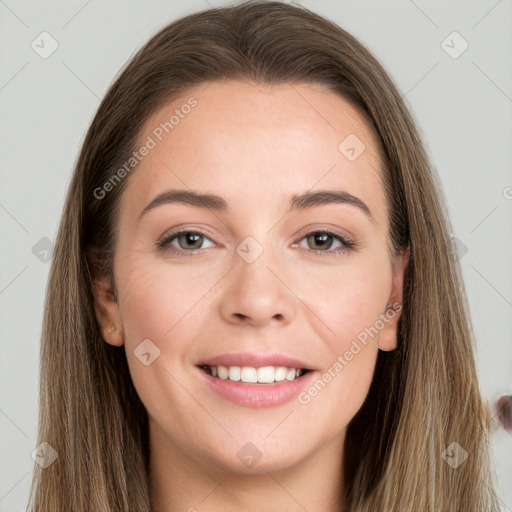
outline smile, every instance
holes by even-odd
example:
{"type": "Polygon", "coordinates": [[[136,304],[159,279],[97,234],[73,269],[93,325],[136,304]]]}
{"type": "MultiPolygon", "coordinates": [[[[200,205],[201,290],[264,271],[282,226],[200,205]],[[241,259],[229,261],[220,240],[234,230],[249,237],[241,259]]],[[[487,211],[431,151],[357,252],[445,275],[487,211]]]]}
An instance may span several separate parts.
{"type": "Polygon", "coordinates": [[[222,365],[215,366],[203,365],[200,367],[207,373],[213,377],[223,380],[229,380],[235,382],[249,383],[270,384],[283,381],[292,381],[307,373],[309,370],[297,368],[292,368],[281,366],[277,367],[271,366],[258,367],[246,366],[231,366],[227,367],[222,365]]]}

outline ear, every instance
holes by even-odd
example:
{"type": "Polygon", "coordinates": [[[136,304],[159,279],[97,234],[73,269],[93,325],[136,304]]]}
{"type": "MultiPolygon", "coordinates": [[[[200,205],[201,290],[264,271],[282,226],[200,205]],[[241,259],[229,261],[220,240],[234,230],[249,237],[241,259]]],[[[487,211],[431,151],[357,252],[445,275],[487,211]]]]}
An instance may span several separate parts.
{"type": "Polygon", "coordinates": [[[395,262],[393,270],[392,287],[390,295],[387,302],[387,306],[381,315],[381,318],[384,325],[380,333],[379,340],[379,349],[385,351],[391,351],[397,349],[397,342],[398,322],[401,315],[402,307],[404,277],[409,263],[409,250],[405,249],[395,256],[395,262]]]}
{"type": "Polygon", "coordinates": [[[94,278],[92,282],[93,286],[94,302],[94,306],[96,317],[101,328],[103,339],[109,344],[116,346],[122,346],[124,343],[124,333],[118,303],[114,293],[110,277],[107,275],[98,278],[94,278]]]}

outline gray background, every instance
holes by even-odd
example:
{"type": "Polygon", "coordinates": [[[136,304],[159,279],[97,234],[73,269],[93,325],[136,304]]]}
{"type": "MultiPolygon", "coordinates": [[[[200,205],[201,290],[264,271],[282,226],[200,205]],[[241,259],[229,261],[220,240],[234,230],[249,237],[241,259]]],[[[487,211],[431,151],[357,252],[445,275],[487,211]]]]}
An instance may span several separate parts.
{"type": "MultiPolygon", "coordinates": [[[[0,132],[1,150],[0,227],[2,245],[0,273],[1,343],[0,370],[0,432],[1,454],[0,483],[0,512],[17,512],[25,509],[33,463],[31,454],[36,442],[39,344],[45,286],[48,273],[51,244],[55,238],[65,193],[77,154],[87,128],[105,92],[119,70],[134,53],[157,30],[178,17],[213,6],[226,5],[222,0],[166,1],[79,1],[39,2],[0,0],[0,132]],[[42,46],[40,34],[46,30],[59,46],[46,60],[30,47],[33,41],[42,46]]],[[[384,2],[332,0],[304,1],[299,3],[335,21],[364,42],[394,77],[419,125],[439,174],[447,200],[470,303],[477,342],[477,360],[483,395],[492,403],[500,393],[512,393],[512,187],[512,1],[506,0],[439,1],[397,0],[384,2]],[[466,40],[469,46],[460,56],[466,40]]],[[[493,455],[496,464],[504,510],[512,511],[512,435],[497,427],[493,435],[493,455]]]]}

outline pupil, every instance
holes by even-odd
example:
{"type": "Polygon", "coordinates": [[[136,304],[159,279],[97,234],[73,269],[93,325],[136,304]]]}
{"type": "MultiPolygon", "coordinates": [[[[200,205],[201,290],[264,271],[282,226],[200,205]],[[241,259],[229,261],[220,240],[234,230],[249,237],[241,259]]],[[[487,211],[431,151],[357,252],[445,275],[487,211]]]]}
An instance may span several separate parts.
{"type": "Polygon", "coordinates": [[[326,233],[322,234],[314,234],[315,244],[317,244],[320,239],[320,246],[323,242],[325,245],[326,238],[328,238],[332,235],[330,235],[326,233]]]}
{"type": "Polygon", "coordinates": [[[185,237],[187,245],[189,243],[191,244],[189,245],[194,245],[194,237],[195,239],[196,244],[199,238],[200,240],[200,235],[199,235],[195,233],[188,233],[184,235],[185,237]]]}

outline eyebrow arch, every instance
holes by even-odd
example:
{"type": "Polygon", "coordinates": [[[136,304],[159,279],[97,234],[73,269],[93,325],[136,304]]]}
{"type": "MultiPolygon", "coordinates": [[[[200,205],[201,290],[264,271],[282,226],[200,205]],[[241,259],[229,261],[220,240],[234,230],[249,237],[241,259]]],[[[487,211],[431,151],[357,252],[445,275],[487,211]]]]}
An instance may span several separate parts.
{"type": "MultiPolygon", "coordinates": [[[[357,207],[368,216],[370,220],[373,220],[372,214],[369,208],[361,199],[342,190],[321,190],[313,192],[307,192],[299,195],[295,194],[291,196],[288,205],[288,212],[295,210],[301,210],[334,203],[351,205],[357,207]]],[[[225,199],[217,195],[200,193],[201,192],[186,190],[170,190],[155,197],[143,210],[139,216],[139,219],[148,211],[164,204],[180,203],[190,205],[197,207],[211,209],[217,211],[229,211],[230,209],[225,199]]]]}

